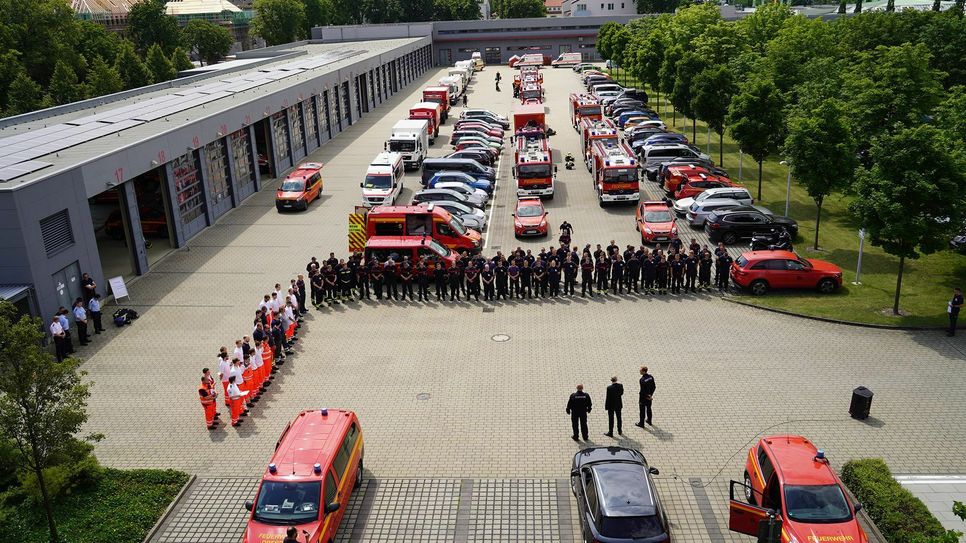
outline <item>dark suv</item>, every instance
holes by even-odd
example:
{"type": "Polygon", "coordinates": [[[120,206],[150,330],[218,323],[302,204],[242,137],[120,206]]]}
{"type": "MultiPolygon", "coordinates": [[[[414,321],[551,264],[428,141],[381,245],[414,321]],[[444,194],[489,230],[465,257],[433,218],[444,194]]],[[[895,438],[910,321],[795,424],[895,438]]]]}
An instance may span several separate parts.
{"type": "Polygon", "coordinates": [[[749,239],[754,235],[777,235],[782,230],[786,230],[793,240],[797,235],[798,231],[797,222],[790,218],[779,216],[770,216],[757,210],[738,210],[730,209],[713,211],[707,217],[704,228],[711,242],[716,243],[720,241],[726,244],[732,244],[741,239],[749,239]]]}
{"type": "Polygon", "coordinates": [[[657,543],[670,541],[670,528],[651,477],[659,473],[657,469],[648,467],[646,460],[639,451],[620,447],[599,447],[581,450],[574,457],[571,474],[571,482],[581,522],[582,540],[588,543],[657,543]]]}

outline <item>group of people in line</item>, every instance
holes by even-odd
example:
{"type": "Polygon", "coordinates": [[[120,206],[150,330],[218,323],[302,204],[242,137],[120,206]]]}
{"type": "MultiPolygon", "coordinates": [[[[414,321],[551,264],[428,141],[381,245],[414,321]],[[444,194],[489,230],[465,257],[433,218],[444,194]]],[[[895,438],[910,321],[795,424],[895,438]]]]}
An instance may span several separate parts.
{"type": "MultiPolygon", "coordinates": [[[[297,279],[292,279],[285,290],[279,282],[270,294],[265,294],[255,310],[251,333],[235,341],[233,349],[222,345],[216,358],[217,378],[221,383],[224,403],[229,411],[232,426],[237,427],[269,387],[278,369],[293,352],[293,344],[298,341],[298,333],[306,307],[306,287],[304,276],[300,274],[297,279]]],[[[216,377],[209,368],[204,367],[198,392],[208,429],[215,429],[219,423],[216,377]]]]}
{"type": "MultiPolygon", "coordinates": [[[[556,247],[541,248],[537,253],[519,247],[507,255],[500,251],[490,257],[480,254],[459,253],[455,265],[447,267],[439,257],[424,257],[413,263],[409,257],[391,253],[367,258],[358,252],[346,259],[338,259],[333,252],[323,262],[313,257],[307,266],[312,303],[318,307],[361,299],[430,301],[432,285],[436,301],[484,300],[489,301],[574,296],[579,276],[581,296],[594,296],[595,286],[598,293],[678,294],[716,289],[723,291],[728,289],[730,268],[733,260],[722,243],[713,250],[693,239],[686,248],[682,239],[672,240],[666,250],[659,244],[653,249],[628,245],[623,250],[612,240],[608,246],[586,244],[582,249],[569,242],[569,235],[556,247]]],[[[573,229],[565,222],[560,229],[569,231],[573,229]]]]}
{"type": "MultiPolygon", "coordinates": [[[[572,430],[572,439],[577,442],[582,435],[584,441],[589,441],[589,434],[587,416],[592,410],[592,400],[582,384],[578,384],[575,392],[570,395],[564,412],[571,416],[572,430]]],[[[624,387],[618,380],[618,376],[613,376],[610,384],[606,389],[604,409],[608,412],[608,431],[604,435],[612,438],[616,421],[618,435],[623,435],[622,416],[624,387]]],[[[653,415],[652,411],[653,397],[656,390],[656,383],[647,366],[640,366],[639,420],[635,425],[644,429],[646,424],[652,426],[653,415]]]]}
{"type": "Polygon", "coordinates": [[[55,356],[59,363],[75,352],[71,329],[71,320],[76,325],[78,342],[81,346],[88,345],[91,340],[90,331],[93,327],[93,334],[98,335],[104,331],[102,323],[101,302],[101,296],[97,291],[97,285],[88,273],[83,273],[81,280],[82,296],[75,299],[70,309],[63,306],[59,307],[52,317],[48,328],[55,346],[55,356]]]}

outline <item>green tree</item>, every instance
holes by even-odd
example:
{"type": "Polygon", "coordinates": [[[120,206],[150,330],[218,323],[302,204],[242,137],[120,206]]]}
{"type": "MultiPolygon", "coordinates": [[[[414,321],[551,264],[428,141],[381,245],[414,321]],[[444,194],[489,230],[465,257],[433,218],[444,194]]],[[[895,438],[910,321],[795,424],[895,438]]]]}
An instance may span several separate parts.
{"type": "Polygon", "coordinates": [[[332,0],[302,0],[305,8],[306,20],[305,36],[311,36],[311,28],[319,26],[326,26],[332,24],[334,13],[334,6],[332,0]]]}
{"type": "Polygon", "coordinates": [[[196,50],[200,58],[207,64],[212,64],[221,60],[231,49],[234,39],[230,31],[222,26],[206,21],[194,19],[190,21],[185,27],[183,32],[185,45],[190,49],[196,50]]]}
{"type": "Polygon", "coordinates": [[[83,99],[86,93],[83,85],[79,83],[77,75],[72,68],[62,61],[58,60],[55,65],[55,67],[49,87],[49,93],[53,103],[57,105],[65,104],[83,99]]]}
{"type": "Polygon", "coordinates": [[[860,168],[856,170],[853,190],[859,196],[850,205],[850,209],[864,227],[872,244],[899,258],[893,313],[898,316],[903,272],[905,259],[916,259],[922,254],[929,254],[946,248],[948,239],[962,224],[964,201],[966,197],[966,163],[961,146],[944,136],[940,129],[927,125],[920,125],[885,134],[875,140],[869,152],[873,163],[870,169],[860,168]]]}
{"type": "Polygon", "coordinates": [[[180,31],[175,17],[166,14],[166,0],[142,0],[132,5],[128,14],[128,32],[138,51],[145,54],[151,46],[155,44],[159,45],[164,53],[168,56],[181,41],[180,31]]]}
{"type": "Polygon", "coordinates": [[[401,7],[398,0],[365,0],[363,3],[366,14],[366,22],[372,24],[381,24],[397,22],[401,16],[401,7]]]}
{"type": "Polygon", "coordinates": [[[723,136],[725,128],[725,122],[733,95],[736,91],[736,85],[731,71],[725,65],[714,65],[704,69],[695,76],[693,82],[693,98],[694,112],[697,118],[704,121],[719,137],[719,166],[723,167],[723,136]]]}
{"type": "MultiPolygon", "coordinates": [[[[38,319],[28,317],[16,318],[16,310],[10,302],[0,301],[0,434],[16,443],[22,464],[35,478],[41,493],[52,543],[57,543],[59,538],[53,514],[53,506],[44,475],[44,471],[54,458],[76,443],[75,436],[87,420],[86,405],[90,385],[82,382],[83,372],[78,371],[79,360],[71,358],[59,363],[41,344],[44,338],[42,322],[38,319]]],[[[88,436],[94,440],[99,436],[88,436]]]]}
{"type": "Polygon", "coordinates": [[[55,64],[54,59],[63,61],[77,72],[83,71],[83,60],[79,52],[78,36],[75,30],[77,21],[68,1],[61,0],[0,0],[0,52],[16,51],[18,60],[32,79],[44,87],[49,83],[55,64]]]}
{"type": "Polygon", "coordinates": [[[501,18],[523,18],[544,17],[546,14],[546,9],[544,3],[540,0],[504,0],[503,4],[504,8],[500,13],[501,18]]]}
{"type": "Polygon", "coordinates": [[[153,81],[157,83],[174,79],[177,75],[177,71],[172,63],[157,44],[153,44],[148,51],[146,61],[146,65],[153,77],[153,81]]]}
{"type": "Polygon", "coordinates": [[[925,116],[929,115],[942,98],[942,74],[928,66],[932,55],[924,45],[907,43],[896,47],[877,47],[874,51],[860,53],[852,69],[845,73],[843,94],[848,97],[849,114],[854,125],[854,133],[863,135],[866,143],[860,142],[860,148],[865,149],[872,138],[901,124],[908,126],[918,124],[925,116]]]}
{"type": "Polygon", "coordinates": [[[363,2],[356,0],[332,0],[334,5],[332,24],[338,25],[353,24],[362,24],[364,21],[364,6],[363,2]]]}
{"type": "Polygon", "coordinates": [[[613,59],[613,50],[610,38],[610,35],[614,32],[621,26],[619,23],[609,21],[604,23],[599,27],[595,45],[595,48],[603,59],[613,59]]]}
{"type": "Polygon", "coordinates": [[[88,72],[87,85],[91,97],[103,96],[115,93],[124,90],[124,82],[117,70],[99,57],[95,57],[88,72]]]}
{"type": "Polygon", "coordinates": [[[177,47],[172,53],[170,57],[173,66],[178,72],[192,69],[195,67],[186,52],[181,47],[177,47]]]}
{"type": "Polygon", "coordinates": [[[412,0],[401,2],[401,21],[406,22],[420,22],[433,20],[434,5],[432,0],[412,0]]]}
{"type": "Polygon", "coordinates": [[[642,14],[665,13],[673,13],[681,4],[681,0],[635,0],[637,13],[642,14]]]}
{"type": "Polygon", "coordinates": [[[126,89],[136,88],[152,84],[152,75],[149,69],[136,53],[130,43],[125,42],[122,46],[115,62],[115,68],[123,81],[126,89]]]}
{"type": "Polygon", "coordinates": [[[302,39],[305,35],[306,20],[305,7],[299,0],[255,0],[254,5],[255,15],[251,23],[251,29],[254,34],[263,37],[269,45],[275,45],[293,42],[302,39]]]}
{"type": "Polygon", "coordinates": [[[783,27],[787,19],[794,15],[789,6],[774,2],[767,2],[758,6],[753,14],[743,18],[739,23],[743,26],[752,49],[760,54],[764,54],[768,43],[775,38],[783,27]]]}
{"type": "Polygon", "coordinates": [[[748,79],[741,84],[731,102],[726,122],[733,137],[738,143],[741,150],[751,156],[758,163],[758,191],[757,198],[761,200],[762,182],[762,162],[771,154],[778,150],[781,144],[782,112],[784,105],[777,87],[770,79],[759,76],[748,79]]]}
{"type": "Polygon", "coordinates": [[[15,115],[29,112],[42,108],[44,104],[42,87],[28,76],[27,73],[22,71],[16,77],[11,84],[9,88],[6,115],[15,115]]]}
{"type": "Polygon", "coordinates": [[[481,13],[479,3],[475,0],[434,0],[434,20],[476,20],[481,18],[481,13]]]}
{"type": "Polygon", "coordinates": [[[694,79],[705,67],[703,60],[692,51],[687,51],[676,65],[675,80],[670,97],[672,105],[685,116],[692,119],[692,141],[697,141],[694,105],[693,101],[694,97],[694,79]]]}
{"type": "Polygon", "coordinates": [[[787,93],[796,85],[808,79],[808,74],[802,73],[807,63],[818,58],[824,58],[834,56],[835,44],[831,25],[817,19],[809,19],[803,16],[795,16],[786,19],[774,38],[766,44],[765,64],[777,86],[783,93],[787,93]]]}
{"type": "Polygon", "coordinates": [[[816,215],[814,249],[819,249],[819,230],[824,199],[833,192],[847,188],[851,181],[851,174],[858,165],[855,142],[844,114],[844,107],[836,100],[828,100],[815,109],[807,110],[796,110],[787,120],[787,135],[782,153],[787,157],[793,175],[816,203],[816,215]]]}
{"type": "Polygon", "coordinates": [[[107,62],[112,62],[116,57],[119,50],[121,38],[115,33],[107,30],[104,25],[90,21],[76,20],[77,44],[79,48],[79,53],[89,62],[93,62],[94,57],[99,57],[107,62]]]}
{"type": "Polygon", "coordinates": [[[966,144],[966,87],[958,86],[949,90],[945,99],[936,109],[935,114],[937,126],[945,129],[950,137],[955,139],[957,138],[964,144],[966,144]]]}
{"type": "Polygon", "coordinates": [[[10,87],[19,74],[25,72],[25,68],[19,60],[19,52],[12,49],[0,50],[0,112],[7,107],[10,87]]]}

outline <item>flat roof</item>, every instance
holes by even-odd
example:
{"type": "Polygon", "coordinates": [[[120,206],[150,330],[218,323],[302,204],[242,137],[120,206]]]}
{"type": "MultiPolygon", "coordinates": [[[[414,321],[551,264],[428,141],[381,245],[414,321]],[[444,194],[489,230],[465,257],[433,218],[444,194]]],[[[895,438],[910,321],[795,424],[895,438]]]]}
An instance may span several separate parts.
{"type": "MultiPolygon", "coordinates": [[[[226,73],[219,71],[171,86],[131,96],[121,96],[116,100],[80,110],[70,105],[52,108],[46,116],[43,111],[25,115],[26,121],[0,129],[0,190],[12,190],[74,168],[96,159],[176,130],[205,118],[240,106],[304,82],[307,77],[316,78],[424,39],[419,37],[354,42],[293,44],[291,48],[266,50],[263,59],[268,62],[226,73]],[[285,53],[296,53],[277,60],[271,59],[285,53]]],[[[249,54],[259,56],[257,51],[249,54]]]]}

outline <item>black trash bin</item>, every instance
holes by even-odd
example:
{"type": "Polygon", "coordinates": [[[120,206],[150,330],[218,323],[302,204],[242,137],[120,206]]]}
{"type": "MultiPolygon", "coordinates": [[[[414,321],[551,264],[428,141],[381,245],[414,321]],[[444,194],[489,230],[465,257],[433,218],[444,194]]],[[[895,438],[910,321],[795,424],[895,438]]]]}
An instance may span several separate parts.
{"type": "Polygon", "coordinates": [[[869,415],[873,396],[873,392],[869,389],[863,386],[859,386],[853,390],[849,411],[852,418],[860,420],[867,419],[869,415]]]}

